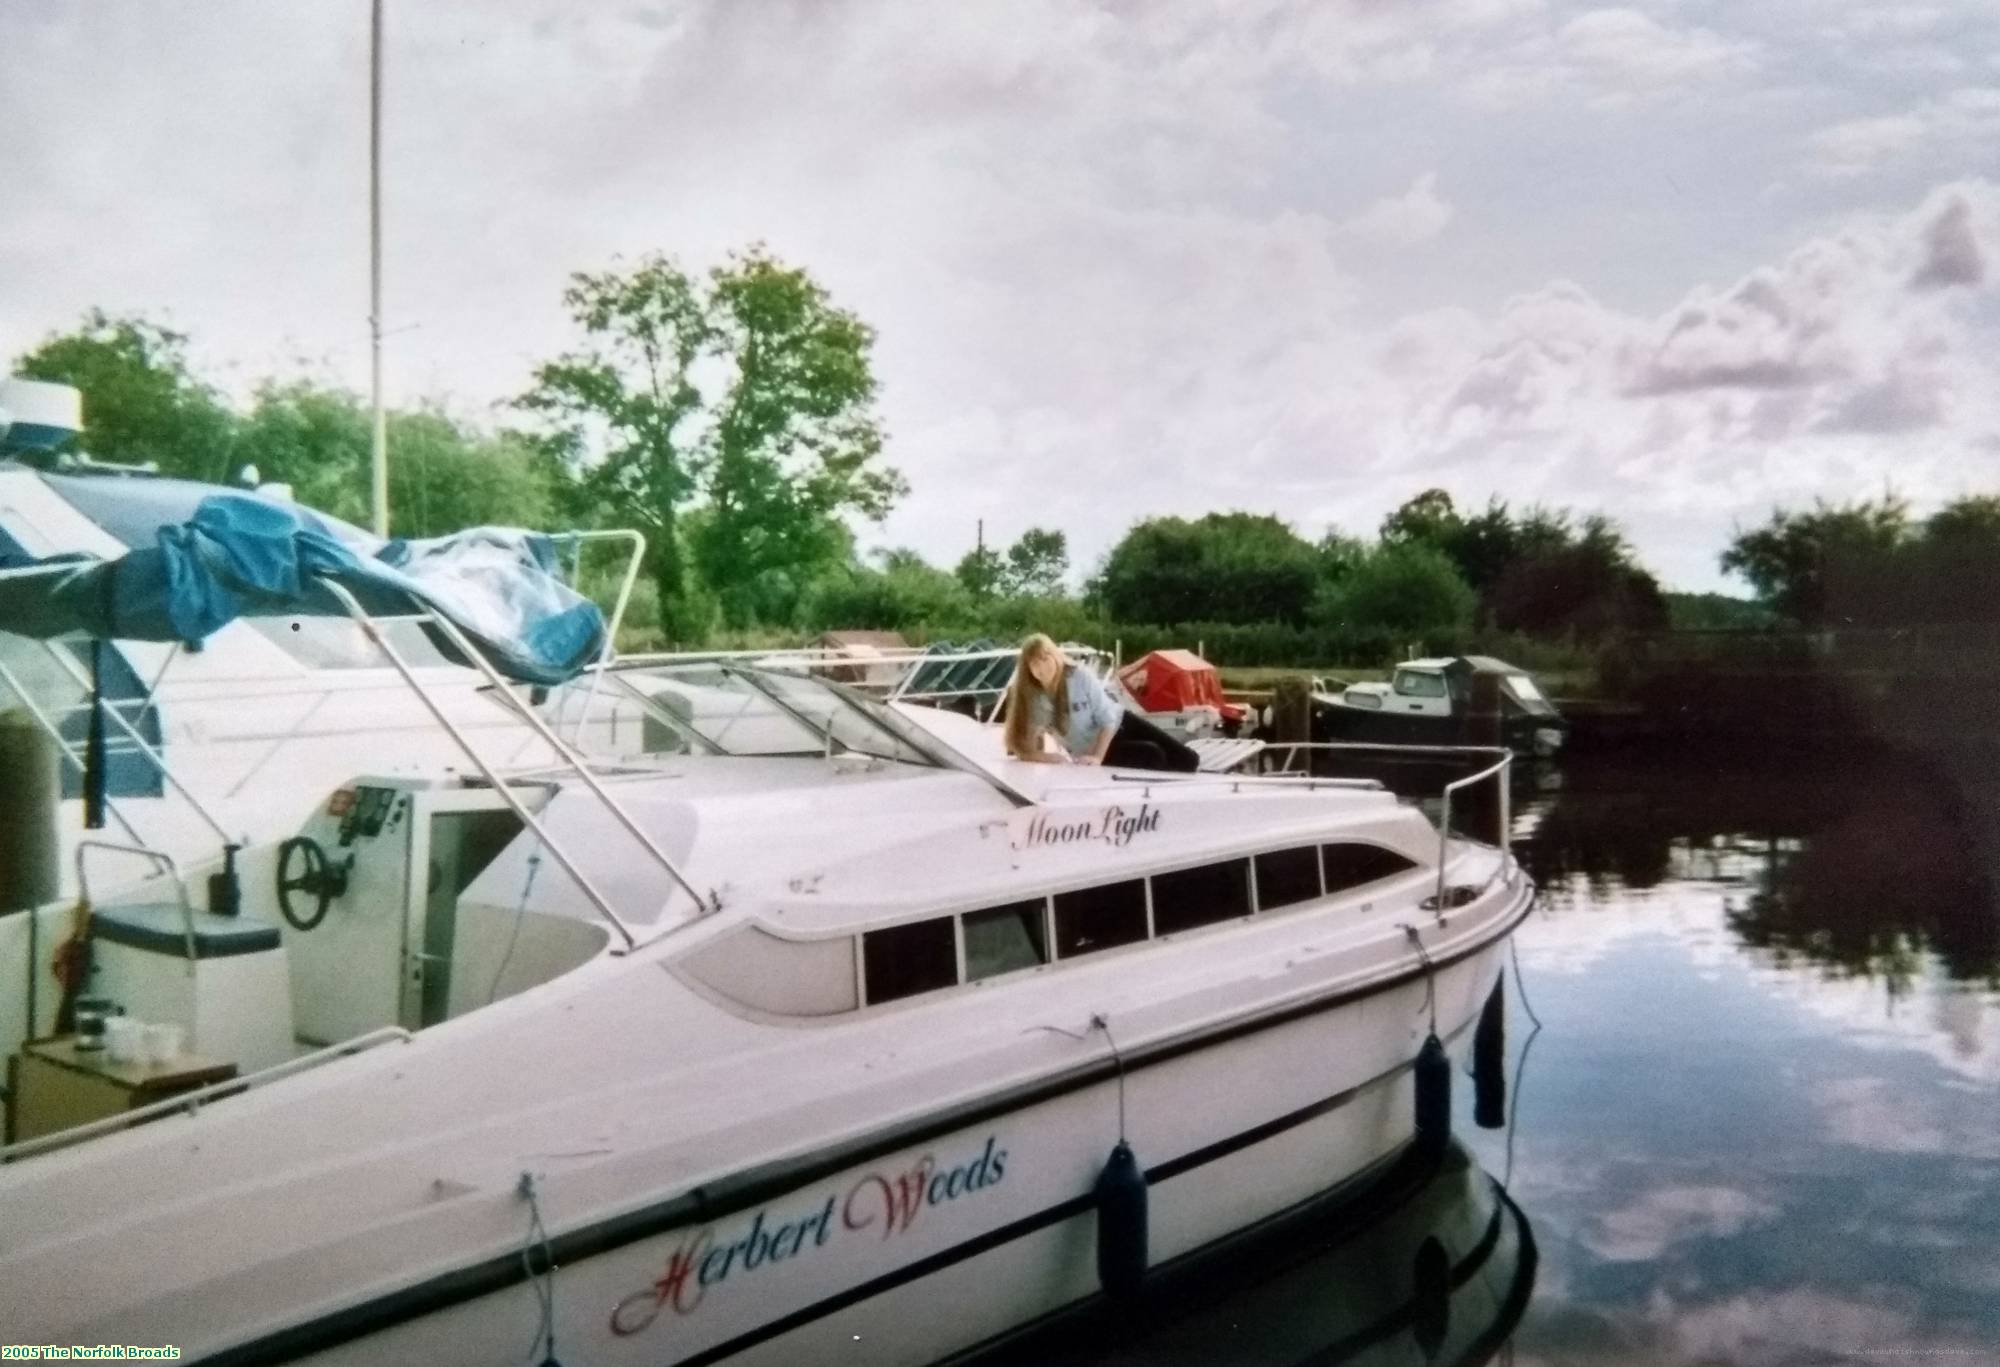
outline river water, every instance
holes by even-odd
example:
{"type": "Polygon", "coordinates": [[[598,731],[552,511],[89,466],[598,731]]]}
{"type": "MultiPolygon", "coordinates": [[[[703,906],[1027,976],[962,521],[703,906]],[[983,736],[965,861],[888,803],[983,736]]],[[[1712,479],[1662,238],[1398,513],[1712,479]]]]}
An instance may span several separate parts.
{"type": "MultiPolygon", "coordinates": [[[[1541,1253],[1536,1289],[1511,1342],[1516,1363],[2000,1363],[2000,935],[1978,798],[1923,768],[1666,764],[1571,762],[1525,803],[1516,828],[1542,892],[1540,910],[1517,934],[1522,988],[1542,1023],[1519,1077],[1511,1191],[1530,1217],[1541,1253]]],[[[1506,1160],[1494,1134],[1469,1139],[1490,1170],[1506,1160]]],[[[1516,1008],[1513,1035],[1530,1027],[1516,1008]]]]}
{"type": "Polygon", "coordinates": [[[1575,757],[1516,786],[1517,849],[1542,888],[1540,907],[1517,934],[1507,1025],[1511,1126],[1477,1130],[1468,1078],[1454,1086],[1461,1170],[1372,1216],[1366,1231],[1337,1216],[1311,1258],[1247,1272],[1227,1295],[1150,1324],[1038,1350],[1039,1359],[1122,1367],[1159,1363],[1503,1362],[1515,1364],[2000,1364],[2000,932],[1991,834],[1951,782],[1920,766],[1730,765],[1575,757]],[[1448,1250],[1446,1290],[1425,1299],[1422,1243],[1431,1236],[1448,1250]],[[1499,1194],[1501,1178],[1531,1233],[1516,1237],[1499,1194]]]}

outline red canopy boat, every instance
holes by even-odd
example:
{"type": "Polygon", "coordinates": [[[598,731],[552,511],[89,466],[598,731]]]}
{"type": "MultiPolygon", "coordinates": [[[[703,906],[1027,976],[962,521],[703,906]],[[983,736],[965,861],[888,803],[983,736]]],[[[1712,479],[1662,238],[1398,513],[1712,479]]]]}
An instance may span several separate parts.
{"type": "Polygon", "coordinates": [[[1118,675],[1121,685],[1147,712],[1176,712],[1201,706],[1216,709],[1224,721],[1239,722],[1248,714],[1243,706],[1225,701],[1215,666],[1190,651],[1176,649],[1154,651],[1120,670],[1118,675]]]}

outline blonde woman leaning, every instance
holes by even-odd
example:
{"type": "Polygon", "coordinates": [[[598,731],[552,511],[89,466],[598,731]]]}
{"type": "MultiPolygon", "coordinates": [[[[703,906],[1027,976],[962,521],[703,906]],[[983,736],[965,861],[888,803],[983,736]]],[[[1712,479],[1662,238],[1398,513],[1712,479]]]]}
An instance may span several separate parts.
{"type": "Polygon", "coordinates": [[[1125,713],[1089,670],[1072,665],[1048,636],[1036,633],[1025,640],[1006,702],[1005,739],[1009,755],[1034,762],[1096,764],[1105,762],[1125,713]],[[1059,743],[1053,752],[1045,746],[1044,736],[1053,736],[1059,743]]]}

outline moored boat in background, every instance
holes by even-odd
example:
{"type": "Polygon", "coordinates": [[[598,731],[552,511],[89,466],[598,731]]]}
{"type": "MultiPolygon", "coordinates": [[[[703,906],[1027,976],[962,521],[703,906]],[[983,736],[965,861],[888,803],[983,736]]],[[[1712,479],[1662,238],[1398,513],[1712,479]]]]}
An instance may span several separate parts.
{"type": "Polygon", "coordinates": [[[1414,659],[1397,665],[1389,682],[1351,684],[1336,692],[1315,692],[1313,715],[1315,740],[1422,745],[1504,744],[1521,756],[1550,756],[1562,747],[1570,726],[1526,672],[1493,657],[1475,655],[1414,659]]]}

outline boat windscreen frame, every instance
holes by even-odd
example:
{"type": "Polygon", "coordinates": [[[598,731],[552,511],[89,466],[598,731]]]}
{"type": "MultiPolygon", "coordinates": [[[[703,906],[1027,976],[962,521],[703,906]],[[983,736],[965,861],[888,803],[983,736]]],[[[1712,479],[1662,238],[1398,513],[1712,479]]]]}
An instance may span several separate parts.
{"type": "Polygon", "coordinates": [[[720,671],[751,686],[799,722],[815,729],[828,743],[840,742],[829,724],[817,724],[757,676],[779,677],[811,686],[831,695],[900,747],[913,752],[936,767],[957,770],[978,777],[1018,807],[1034,806],[1034,800],[924,729],[905,722],[885,705],[863,696],[845,684],[801,672],[721,664],[720,671]]]}

